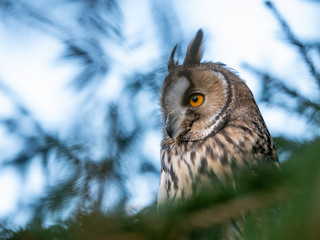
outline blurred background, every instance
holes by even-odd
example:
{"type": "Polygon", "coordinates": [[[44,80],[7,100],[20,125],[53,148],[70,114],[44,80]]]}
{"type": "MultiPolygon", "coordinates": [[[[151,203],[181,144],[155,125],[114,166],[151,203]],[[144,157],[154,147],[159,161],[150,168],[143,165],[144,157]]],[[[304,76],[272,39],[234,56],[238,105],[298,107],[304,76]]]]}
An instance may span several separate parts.
{"type": "Polygon", "coordinates": [[[187,46],[199,28],[204,30],[205,40],[203,60],[223,62],[238,72],[253,92],[278,149],[280,160],[284,161],[292,154],[288,149],[288,143],[298,144],[319,137],[320,81],[320,1],[310,0],[239,1],[235,0],[216,1],[204,0],[196,1],[142,0],[138,1],[120,0],[58,0],[54,1],[42,0],[0,0],[0,221],[2,226],[23,226],[30,222],[39,221],[46,225],[65,219],[78,211],[95,211],[110,212],[120,209],[130,212],[135,212],[155,202],[159,184],[160,162],[159,155],[162,125],[160,116],[159,97],[162,82],[167,73],[167,62],[172,48],[178,43],[177,58],[182,62],[187,46]]]}

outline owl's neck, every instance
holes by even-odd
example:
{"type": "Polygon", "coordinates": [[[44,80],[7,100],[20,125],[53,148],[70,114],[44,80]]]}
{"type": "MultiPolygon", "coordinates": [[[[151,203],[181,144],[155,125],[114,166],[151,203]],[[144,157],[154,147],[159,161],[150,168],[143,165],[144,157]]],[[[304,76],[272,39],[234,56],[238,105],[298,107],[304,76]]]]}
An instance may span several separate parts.
{"type": "Polygon", "coordinates": [[[179,142],[183,142],[190,141],[194,142],[204,140],[215,135],[216,134],[222,129],[227,126],[227,125],[229,121],[229,115],[228,110],[224,110],[216,116],[211,119],[209,124],[208,125],[205,129],[197,130],[192,129],[192,128],[181,136],[179,138],[179,142]]]}

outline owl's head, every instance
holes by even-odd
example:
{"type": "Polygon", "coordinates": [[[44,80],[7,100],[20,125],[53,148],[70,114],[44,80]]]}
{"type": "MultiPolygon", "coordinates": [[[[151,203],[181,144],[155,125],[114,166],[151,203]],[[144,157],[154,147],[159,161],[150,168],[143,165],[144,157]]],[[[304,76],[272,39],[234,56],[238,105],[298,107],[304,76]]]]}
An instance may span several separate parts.
{"type": "Polygon", "coordinates": [[[241,117],[245,110],[245,102],[253,102],[255,106],[253,97],[250,91],[241,79],[223,65],[219,63],[205,62],[201,62],[203,38],[203,33],[201,28],[189,45],[187,51],[183,64],[179,65],[174,59],[175,47],[170,56],[168,64],[168,69],[169,73],[164,82],[160,99],[165,126],[164,137],[169,138],[174,141],[196,141],[207,137],[222,128],[228,121],[231,117],[241,117]]]}

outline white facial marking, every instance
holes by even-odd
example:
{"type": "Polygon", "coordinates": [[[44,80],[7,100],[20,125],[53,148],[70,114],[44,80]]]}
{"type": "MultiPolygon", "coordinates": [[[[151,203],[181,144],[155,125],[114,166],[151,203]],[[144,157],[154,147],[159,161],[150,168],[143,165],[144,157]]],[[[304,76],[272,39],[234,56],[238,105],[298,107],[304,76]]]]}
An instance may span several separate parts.
{"type": "Polygon", "coordinates": [[[227,86],[227,82],[225,78],[221,72],[218,72],[212,71],[221,81],[224,87],[226,88],[227,86]]]}
{"type": "Polygon", "coordinates": [[[189,88],[190,84],[187,78],[185,77],[178,77],[174,83],[173,81],[170,89],[169,87],[165,101],[167,113],[166,118],[166,124],[167,132],[169,128],[169,131],[175,135],[172,136],[174,136],[182,130],[181,125],[181,123],[185,114],[186,110],[185,106],[182,106],[182,102],[184,95],[188,88],[189,88]]]}
{"type": "MultiPolygon", "coordinates": [[[[212,125],[208,128],[203,131],[203,132],[206,137],[209,133],[210,134],[220,121],[219,119],[216,119],[217,117],[221,112],[225,105],[223,105],[220,110],[215,114],[211,116],[210,120],[212,123],[212,125]]],[[[225,78],[222,73],[213,71],[211,72],[218,77],[221,81],[224,87],[225,94],[227,94],[226,91],[228,84],[225,78]]]]}
{"type": "Polygon", "coordinates": [[[166,106],[168,110],[169,114],[170,113],[174,112],[179,113],[184,110],[181,105],[181,101],[186,90],[189,88],[190,84],[187,78],[185,77],[181,77],[177,79],[177,80],[173,85],[171,89],[168,90],[166,101],[166,106]]]}

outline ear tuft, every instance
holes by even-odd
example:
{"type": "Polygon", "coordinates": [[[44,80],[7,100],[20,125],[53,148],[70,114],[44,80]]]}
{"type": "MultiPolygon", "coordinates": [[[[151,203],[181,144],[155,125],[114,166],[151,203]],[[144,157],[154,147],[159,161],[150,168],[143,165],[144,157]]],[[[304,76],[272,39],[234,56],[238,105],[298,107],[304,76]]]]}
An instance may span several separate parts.
{"type": "Polygon", "coordinates": [[[175,64],[174,58],[175,52],[177,48],[177,44],[176,44],[171,53],[169,58],[168,65],[168,71],[171,72],[175,69],[176,65],[178,65],[178,61],[177,60],[175,64]]]}
{"type": "Polygon", "coordinates": [[[187,51],[185,59],[183,65],[185,66],[189,65],[200,64],[203,52],[202,53],[203,34],[203,33],[202,29],[199,29],[196,34],[194,38],[189,45],[187,51]]]}

